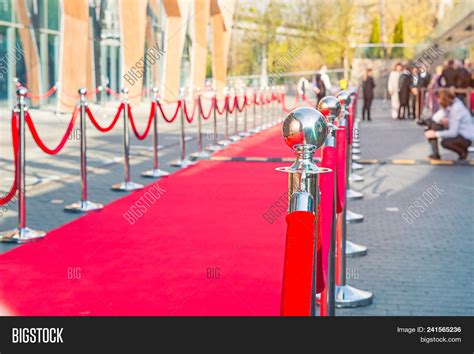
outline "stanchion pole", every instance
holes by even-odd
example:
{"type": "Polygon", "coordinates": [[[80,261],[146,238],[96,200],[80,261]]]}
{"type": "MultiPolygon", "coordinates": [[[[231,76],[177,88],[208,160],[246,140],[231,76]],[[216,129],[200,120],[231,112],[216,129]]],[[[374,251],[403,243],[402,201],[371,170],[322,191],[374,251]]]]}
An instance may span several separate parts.
{"type": "MultiPolygon", "coordinates": [[[[317,214],[320,199],[319,197],[318,180],[318,175],[322,173],[327,173],[333,171],[329,168],[319,167],[314,163],[313,158],[315,151],[324,144],[327,134],[327,127],[325,119],[322,114],[313,108],[303,107],[294,110],[288,114],[284,121],[282,129],[284,139],[286,144],[294,150],[296,157],[295,162],[289,167],[283,167],[275,169],[278,171],[289,173],[288,193],[289,199],[289,212],[301,210],[310,211],[316,214],[316,220],[321,216],[317,214]],[[314,208],[309,207],[310,204],[314,204],[314,208]]],[[[316,298],[317,250],[318,228],[314,226],[313,250],[313,259],[311,272],[312,276],[311,283],[311,293],[310,316],[316,316],[316,298]]],[[[319,224],[315,221],[314,225],[319,224]]]]}
{"type": "Polygon", "coordinates": [[[200,88],[196,88],[197,102],[197,108],[198,130],[198,152],[194,153],[190,155],[193,159],[206,159],[210,157],[210,153],[208,151],[204,150],[203,144],[202,125],[202,118],[203,120],[201,113],[202,100],[200,88]]]}
{"type": "MultiPolygon", "coordinates": [[[[336,220],[337,210],[337,170],[335,169],[333,173],[334,188],[333,193],[331,229],[330,243],[329,245],[327,282],[325,290],[320,297],[321,304],[321,308],[320,312],[321,316],[335,316],[335,312],[336,260],[336,250],[337,224],[336,220]]],[[[340,129],[336,126],[336,122],[341,112],[341,106],[337,98],[333,96],[326,96],[318,103],[318,110],[323,113],[328,121],[329,133],[325,142],[325,147],[332,147],[336,149],[337,145],[336,131],[340,129]]]]}
{"type": "Polygon", "coordinates": [[[260,126],[260,129],[263,130],[265,129],[264,111],[265,99],[263,87],[260,90],[260,95],[261,101],[260,105],[261,109],[260,126]]]}
{"type": "Polygon", "coordinates": [[[181,107],[180,112],[180,158],[172,162],[171,165],[173,167],[185,168],[196,163],[190,160],[186,156],[186,146],[185,123],[185,116],[184,107],[186,103],[185,100],[186,99],[185,94],[185,89],[181,87],[180,92],[181,107]]]}
{"type": "Polygon", "coordinates": [[[79,89],[80,102],[79,100],[80,108],[80,149],[81,171],[81,201],[67,205],[63,208],[66,212],[81,213],[103,209],[103,205],[98,203],[92,202],[88,200],[87,168],[86,123],[87,119],[86,114],[87,103],[86,98],[87,91],[85,88],[79,89]]]}
{"type": "MultiPolygon", "coordinates": [[[[352,164],[351,157],[350,144],[346,144],[346,200],[352,200],[357,199],[357,192],[350,189],[350,172],[352,164]]],[[[349,127],[350,125],[348,121],[349,117],[349,111],[346,109],[349,107],[351,100],[350,94],[346,91],[342,91],[337,97],[342,101],[344,122],[346,122],[346,126],[347,142],[349,142],[349,135],[350,134],[349,127]]],[[[346,256],[353,257],[363,256],[367,254],[367,247],[362,245],[357,244],[346,239],[345,250],[346,256]]],[[[364,216],[349,210],[346,208],[344,212],[344,223],[358,223],[363,222],[364,216]]]]}
{"type": "Polygon", "coordinates": [[[247,87],[245,87],[243,91],[243,96],[244,102],[243,100],[244,108],[244,130],[240,134],[241,137],[244,138],[249,136],[253,134],[252,133],[248,128],[248,119],[247,92],[247,87]]]}
{"type": "MultiPolygon", "coordinates": [[[[141,174],[142,177],[149,178],[159,178],[168,176],[169,172],[159,169],[159,161],[158,152],[159,148],[158,135],[158,110],[156,106],[154,113],[153,122],[153,169],[145,171],[141,174]]],[[[159,103],[159,90],[155,86],[152,90],[153,94],[153,101],[157,107],[159,103]]]]}
{"type": "MultiPolygon", "coordinates": [[[[347,251],[346,248],[348,244],[347,239],[347,211],[347,188],[346,191],[344,206],[342,213],[337,215],[338,230],[336,244],[337,270],[336,279],[336,307],[356,307],[365,306],[371,304],[373,296],[371,292],[357,289],[347,284],[346,273],[347,269],[346,264],[347,251]]],[[[350,133],[348,127],[349,125],[347,119],[347,110],[345,109],[350,102],[350,98],[347,91],[343,91],[337,96],[343,107],[343,114],[339,124],[346,127],[346,138],[350,133]]],[[[350,155],[346,153],[346,186],[348,181],[348,168],[350,168],[350,155]]]]}
{"type": "Polygon", "coordinates": [[[129,90],[126,88],[122,88],[122,101],[124,105],[123,112],[123,135],[124,157],[124,181],[119,183],[113,184],[111,187],[112,190],[121,192],[139,190],[143,188],[143,185],[136,183],[131,181],[130,170],[130,142],[129,119],[128,109],[129,107],[128,98],[128,94],[129,90]]]}
{"type": "Polygon", "coordinates": [[[231,141],[234,142],[241,140],[241,138],[239,134],[238,127],[238,90],[234,88],[234,99],[235,103],[234,114],[234,130],[233,134],[230,138],[231,141]]]}
{"type": "Polygon", "coordinates": [[[254,87],[253,91],[253,95],[254,99],[252,110],[253,116],[253,127],[252,132],[254,133],[258,133],[260,130],[258,126],[257,128],[257,107],[256,102],[258,98],[257,91],[254,87]]]}
{"type": "Polygon", "coordinates": [[[18,226],[16,229],[1,233],[0,236],[0,242],[17,243],[26,243],[39,240],[47,234],[43,231],[39,231],[26,227],[26,170],[25,172],[26,162],[25,158],[26,154],[25,133],[26,128],[25,113],[27,110],[25,100],[28,90],[23,87],[19,87],[16,92],[17,94],[17,106],[15,111],[18,115],[18,142],[19,140],[16,162],[16,178],[18,198],[18,226]]]}
{"type": "Polygon", "coordinates": [[[222,148],[218,143],[218,138],[217,117],[217,100],[216,91],[214,88],[213,92],[213,96],[212,98],[214,103],[213,110],[213,136],[212,141],[213,141],[212,145],[206,148],[206,150],[212,153],[221,150],[222,148]]]}
{"type": "Polygon", "coordinates": [[[231,142],[229,138],[229,104],[230,106],[229,97],[229,91],[228,87],[224,87],[224,98],[226,107],[225,108],[225,122],[224,139],[218,142],[219,146],[225,147],[231,144],[231,142]]]}

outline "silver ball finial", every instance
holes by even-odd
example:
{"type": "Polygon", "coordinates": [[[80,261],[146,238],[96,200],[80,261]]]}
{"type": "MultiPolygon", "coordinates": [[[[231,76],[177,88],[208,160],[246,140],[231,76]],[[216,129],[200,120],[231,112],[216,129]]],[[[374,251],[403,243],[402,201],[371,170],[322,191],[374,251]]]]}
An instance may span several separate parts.
{"type": "Polygon", "coordinates": [[[340,103],[343,107],[347,107],[350,105],[351,101],[351,94],[349,91],[345,90],[342,91],[338,93],[337,97],[340,103]]]}
{"type": "Polygon", "coordinates": [[[328,129],[326,121],[324,117],[320,112],[313,108],[307,107],[302,107],[294,110],[288,114],[283,123],[282,131],[285,142],[290,148],[294,149],[300,145],[311,145],[317,148],[321,147],[324,143],[328,133],[328,129]]]}
{"type": "Polygon", "coordinates": [[[318,110],[325,116],[328,121],[328,123],[333,124],[334,122],[339,116],[341,112],[342,108],[338,98],[337,98],[333,96],[327,96],[323,98],[319,102],[318,106],[318,110]]]}

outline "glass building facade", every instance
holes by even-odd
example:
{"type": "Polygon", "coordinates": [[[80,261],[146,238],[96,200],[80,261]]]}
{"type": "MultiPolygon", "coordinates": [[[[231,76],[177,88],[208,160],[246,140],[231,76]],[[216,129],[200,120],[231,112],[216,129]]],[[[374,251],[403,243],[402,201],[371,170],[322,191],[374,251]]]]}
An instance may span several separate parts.
{"type": "MultiPolygon", "coordinates": [[[[33,39],[34,51],[38,53],[39,61],[39,90],[35,94],[44,93],[58,81],[61,58],[60,48],[63,2],[75,0],[0,0],[0,100],[12,103],[15,101],[15,89],[14,78],[18,78],[23,85],[29,86],[29,75],[21,38],[18,30],[27,27],[33,39]],[[24,20],[20,22],[17,15],[18,7],[17,1],[22,1],[26,7],[28,20],[26,27],[24,20]]],[[[119,7],[118,0],[89,0],[89,13],[92,35],[92,52],[93,80],[96,86],[105,85],[116,91],[120,91],[121,79],[121,47],[120,24],[118,11],[119,7]]],[[[164,28],[166,21],[164,6],[162,0],[155,0],[159,10],[157,15],[148,4],[147,17],[151,24],[152,40],[153,44],[158,44],[160,48],[164,48],[164,28]]],[[[183,86],[189,82],[192,40],[189,32],[191,29],[188,22],[184,50],[181,65],[181,79],[183,86]]],[[[159,60],[157,70],[152,70],[145,65],[144,80],[144,86],[150,88],[157,82],[157,78],[163,71],[163,60],[159,60]]],[[[144,53],[149,47],[145,46],[144,53]]]]}

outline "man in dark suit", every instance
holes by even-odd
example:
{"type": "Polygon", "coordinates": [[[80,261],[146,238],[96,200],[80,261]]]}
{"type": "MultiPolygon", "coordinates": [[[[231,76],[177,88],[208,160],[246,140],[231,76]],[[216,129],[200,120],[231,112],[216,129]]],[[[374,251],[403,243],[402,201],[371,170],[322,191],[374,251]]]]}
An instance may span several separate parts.
{"type": "Polygon", "coordinates": [[[441,76],[444,80],[444,86],[447,87],[455,87],[458,85],[459,79],[459,74],[458,70],[455,69],[454,64],[454,60],[450,59],[448,62],[447,66],[443,71],[441,76]]]}

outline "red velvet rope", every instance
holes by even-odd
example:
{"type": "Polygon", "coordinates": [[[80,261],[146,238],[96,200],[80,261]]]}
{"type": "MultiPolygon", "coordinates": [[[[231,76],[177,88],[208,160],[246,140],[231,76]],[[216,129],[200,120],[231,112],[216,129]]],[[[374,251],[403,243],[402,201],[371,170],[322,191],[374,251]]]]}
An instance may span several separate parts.
{"type": "MultiPolygon", "coordinates": [[[[54,85],[44,93],[42,94],[35,94],[28,92],[26,94],[27,97],[33,99],[44,99],[49,97],[54,94],[57,90],[57,83],[54,85]]],[[[18,80],[16,83],[17,88],[24,87],[28,89],[25,85],[22,85],[18,80]]]]}
{"type": "Polygon", "coordinates": [[[120,97],[121,96],[120,93],[117,92],[108,87],[104,87],[105,91],[110,94],[116,97],[120,97]]]}
{"type": "Polygon", "coordinates": [[[117,122],[124,107],[124,103],[121,103],[117,112],[114,118],[110,124],[108,126],[104,127],[100,126],[99,124],[93,115],[89,107],[86,107],[86,113],[89,118],[95,127],[95,128],[104,133],[109,131],[113,129],[117,122]]]}
{"type": "Polygon", "coordinates": [[[14,171],[14,181],[8,193],[0,198],[0,205],[3,205],[11,201],[11,200],[15,195],[17,191],[18,174],[17,173],[17,165],[19,140],[18,133],[18,115],[13,112],[11,123],[11,130],[13,147],[14,163],[15,170],[14,171]]]}
{"type": "Polygon", "coordinates": [[[262,103],[257,100],[257,95],[258,94],[254,93],[253,102],[256,106],[258,106],[262,103]]]}
{"type": "Polygon", "coordinates": [[[303,100],[307,103],[314,107],[315,107],[317,102],[314,102],[310,100],[305,96],[307,95],[302,95],[303,100]]]}
{"type": "Polygon", "coordinates": [[[38,146],[42,150],[46,153],[51,155],[55,155],[61,151],[65,145],[76,122],[79,110],[79,107],[76,106],[72,114],[70,122],[66,131],[64,135],[57,146],[53,149],[48,148],[41,139],[31,118],[29,112],[26,112],[25,118],[32,135],[34,139],[38,146]]]}
{"type": "Polygon", "coordinates": [[[237,110],[240,112],[242,112],[246,106],[247,104],[247,98],[245,95],[244,98],[243,103],[241,108],[238,104],[238,99],[236,96],[236,102],[237,110]]]}
{"type": "Polygon", "coordinates": [[[353,135],[354,111],[354,102],[352,102],[348,109],[349,112],[348,117],[348,126],[349,130],[348,139],[347,143],[350,145],[352,144],[353,135]]]}
{"type": "Polygon", "coordinates": [[[296,211],[287,215],[286,220],[288,226],[287,230],[285,250],[283,278],[281,305],[280,312],[282,316],[309,316],[311,307],[313,271],[314,253],[314,225],[315,217],[313,213],[305,211],[296,211]]]}
{"type": "Polygon", "coordinates": [[[341,129],[336,132],[336,150],[337,158],[336,162],[337,186],[337,213],[341,213],[343,210],[345,202],[346,184],[346,127],[339,127],[343,129],[341,129]]]}
{"type": "Polygon", "coordinates": [[[219,110],[219,107],[217,99],[216,99],[215,103],[216,105],[216,109],[219,115],[222,115],[224,113],[228,106],[229,97],[227,95],[224,100],[224,108],[223,106],[222,110],[223,111],[219,110]]]}
{"type": "Polygon", "coordinates": [[[205,120],[208,120],[206,119],[210,118],[211,114],[212,113],[215,102],[215,98],[212,98],[211,101],[211,106],[209,110],[209,112],[206,116],[203,112],[204,112],[203,110],[201,96],[198,100],[198,104],[199,103],[201,117],[205,120]]]}
{"type": "Polygon", "coordinates": [[[162,106],[160,102],[161,101],[157,101],[157,104],[163,118],[167,123],[172,123],[176,118],[179,112],[181,105],[181,101],[177,101],[177,104],[176,109],[172,117],[171,118],[167,118],[162,106]]]}
{"type": "Polygon", "coordinates": [[[331,146],[326,146],[323,151],[322,161],[321,166],[332,170],[332,173],[325,173],[320,176],[320,184],[321,198],[320,202],[321,212],[318,222],[320,223],[321,231],[321,242],[322,246],[321,251],[321,258],[318,254],[318,261],[320,257],[322,261],[322,271],[324,275],[324,280],[327,281],[328,263],[328,258],[331,238],[332,226],[334,194],[334,174],[336,170],[336,148],[331,146]]]}
{"type": "Polygon", "coordinates": [[[143,134],[139,134],[135,124],[130,105],[128,105],[128,114],[132,129],[136,137],[140,140],[144,140],[147,136],[150,130],[152,121],[153,121],[155,113],[156,106],[156,102],[152,102],[152,103],[149,116],[147,125],[145,130],[143,134]]]}
{"type": "Polygon", "coordinates": [[[282,98],[283,104],[283,108],[286,113],[288,113],[295,109],[298,105],[298,94],[296,95],[295,102],[295,107],[288,109],[286,106],[286,99],[285,101],[286,96],[284,93],[282,98]]]}
{"type": "Polygon", "coordinates": [[[227,108],[229,113],[232,114],[236,108],[237,106],[237,96],[234,96],[233,101],[233,106],[234,107],[230,108],[230,100],[228,100],[229,104],[228,102],[227,108]]]}
{"type": "Polygon", "coordinates": [[[186,105],[186,100],[183,100],[184,107],[184,111],[185,117],[188,122],[188,123],[192,123],[193,120],[195,115],[197,105],[195,100],[193,100],[193,105],[192,114],[190,115],[188,114],[187,103],[186,105]]]}

